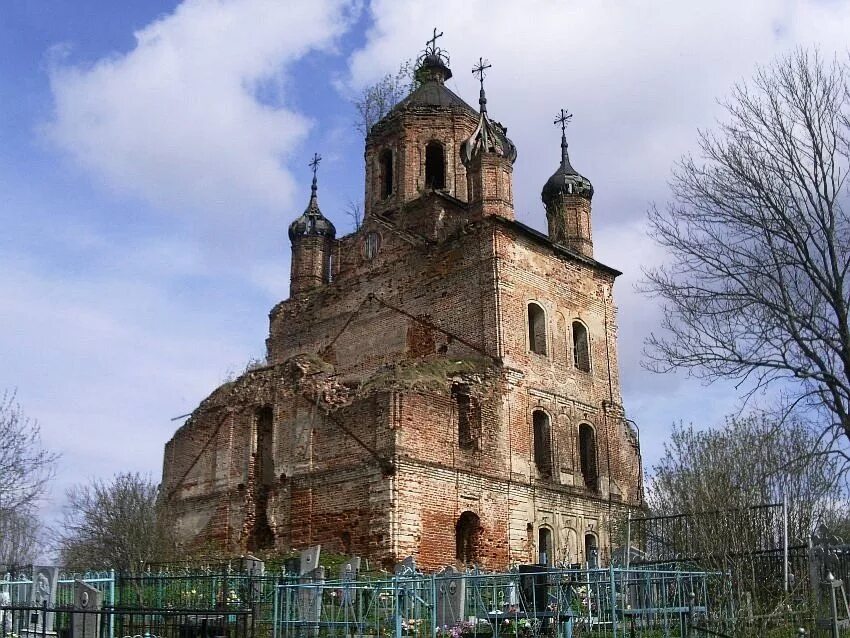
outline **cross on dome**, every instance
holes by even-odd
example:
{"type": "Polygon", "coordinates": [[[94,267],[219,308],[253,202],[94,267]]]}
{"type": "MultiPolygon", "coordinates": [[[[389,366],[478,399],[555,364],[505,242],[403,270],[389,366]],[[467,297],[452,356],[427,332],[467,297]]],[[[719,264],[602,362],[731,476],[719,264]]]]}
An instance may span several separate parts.
{"type": "Polygon", "coordinates": [[[440,50],[436,47],[436,42],[438,38],[444,36],[443,32],[437,33],[437,28],[434,26],[432,38],[426,41],[426,49],[425,51],[426,55],[438,55],[440,50]]]}
{"type": "Polygon", "coordinates": [[[484,79],[486,75],[485,71],[490,68],[492,68],[492,65],[481,57],[479,57],[479,62],[472,70],[472,74],[476,76],[480,83],[480,94],[479,101],[480,109],[482,113],[486,112],[486,102],[487,102],[484,89],[484,79]]]}
{"type": "Polygon", "coordinates": [[[481,88],[483,89],[483,81],[486,76],[485,70],[492,68],[492,64],[489,63],[489,61],[485,60],[481,57],[479,57],[479,63],[472,69],[472,73],[478,78],[481,84],[481,88]]]}
{"type": "Polygon", "coordinates": [[[316,180],[318,166],[322,159],[322,158],[318,153],[314,153],[312,160],[307,164],[312,168],[313,174],[313,179],[316,180]]]}
{"type": "Polygon", "coordinates": [[[559,114],[556,118],[553,123],[556,124],[560,124],[562,129],[562,136],[565,136],[565,129],[574,115],[562,108],[559,114]]]}

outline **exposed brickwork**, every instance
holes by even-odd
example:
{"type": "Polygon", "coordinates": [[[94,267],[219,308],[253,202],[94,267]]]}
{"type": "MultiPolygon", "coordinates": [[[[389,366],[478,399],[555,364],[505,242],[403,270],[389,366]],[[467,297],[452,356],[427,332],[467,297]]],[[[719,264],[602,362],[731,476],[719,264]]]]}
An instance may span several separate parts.
{"type": "MultiPolygon", "coordinates": [[[[554,560],[585,561],[585,537],[606,549],[611,514],[643,501],[639,449],[621,405],[613,283],[618,273],[592,259],[587,246],[563,246],[513,220],[510,160],[485,153],[469,162],[469,177],[457,151],[476,127],[476,113],[463,104],[419,103],[395,111],[372,129],[366,145],[366,217],[361,229],[322,248],[332,255],[333,271],[326,274],[313,262],[293,265],[293,273],[316,273],[313,280],[271,310],[267,365],[215,390],[166,446],[162,484],[180,535],[186,543],[216,542],[232,550],[284,551],[319,543],[333,551],[359,553],[387,566],[409,554],[427,569],[455,561],[457,527],[463,516],[463,552],[488,569],[537,560],[539,530],[551,530],[554,560]],[[436,139],[446,151],[445,189],[425,188],[425,146],[436,139]],[[545,311],[545,356],[529,350],[528,304],[534,302],[545,311]],[[573,324],[587,329],[589,372],[575,367],[573,324]],[[388,148],[393,152],[393,193],[381,179],[388,148]],[[535,437],[534,412],[546,421],[535,437]],[[270,435],[261,423],[270,409],[270,435]]],[[[589,242],[590,204],[585,198],[586,231],[589,242]]]]}

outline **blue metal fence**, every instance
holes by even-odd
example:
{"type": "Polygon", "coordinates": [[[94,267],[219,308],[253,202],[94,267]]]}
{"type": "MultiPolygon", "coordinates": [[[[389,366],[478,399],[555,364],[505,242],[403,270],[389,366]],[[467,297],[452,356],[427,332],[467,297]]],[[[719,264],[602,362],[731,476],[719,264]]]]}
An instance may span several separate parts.
{"type": "Polygon", "coordinates": [[[674,638],[688,636],[688,624],[697,617],[704,619],[725,616],[720,600],[728,582],[719,573],[666,571],[654,569],[622,569],[612,567],[605,569],[527,571],[490,574],[471,573],[448,575],[400,575],[389,578],[328,581],[304,579],[299,583],[278,584],[273,609],[272,638],[332,637],[435,638],[535,638],[542,635],[570,638],[577,634],[616,638],[651,636],[674,638]]]}

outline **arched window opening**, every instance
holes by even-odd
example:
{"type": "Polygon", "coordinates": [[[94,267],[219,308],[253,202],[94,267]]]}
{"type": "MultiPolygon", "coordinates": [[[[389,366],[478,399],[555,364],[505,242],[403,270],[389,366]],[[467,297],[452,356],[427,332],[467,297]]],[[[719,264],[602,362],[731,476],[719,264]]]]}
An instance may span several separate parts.
{"type": "Polygon", "coordinates": [[[272,452],[273,448],[272,436],[273,424],[273,411],[269,405],[258,410],[256,414],[253,465],[253,481],[254,487],[250,497],[253,501],[254,509],[254,519],[250,531],[247,545],[249,550],[257,550],[274,548],[274,535],[269,524],[267,513],[267,507],[270,487],[275,482],[275,475],[272,452]]]}
{"type": "Polygon", "coordinates": [[[588,568],[599,568],[599,553],[597,540],[595,535],[588,532],[585,536],[584,546],[585,550],[585,561],[587,564],[588,568]]]}
{"type": "Polygon", "coordinates": [[[466,511],[461,514],[456,524],[456,559],[463,563],[473,563],[479,559],[479,542],[481,529],[480,524],[480,518],[474,512],[466,511]]]}
{"type": "Polygon", "coordinates": [[[598,489],[598,480],[596,456],[596,447],[595,434],[593,428],[587,424],[581,424],[579,428],[579,445],[580,467],[585,486],[590,489],[594,490],[598,489]]]}
{"type": "Polygon", "coordinates": [[[532,352],[543,355],[547,355],[546,340],[546,321],[545,312],[542,307],[533,302],[528,304],[528,326],[529,348],[532,352]]]}
{"type": "Polygon", "coordinates": [[[552,457],[551,444],[550,423],[549,416],[541,410],[537,410],[533,412],[533,434],[534,462],[540,474],[544,477],[550,477],[552,473],[552,457]]]}
{"type": "Polygon", "coordinates": [[[574,321],[572,325],[573,339],[573,348],[574,364],[577,369],[586,372],[590,372],[590,360],[589,343],[587,330],[584,324],[578,321],[574,321]]]}
{"type": "Polygon", "coordinates": [[[379,160],[380,166],[381,188],[381,198],[386,200],[393,192],[393,155],[391,149],[385,149],[381,154],[379,160]]]}
{"type": "Polygon", "coordinates": [[[352,537],[350,531],[343,531],[340,537],[341,544],[343,549],[343,553],[347,555],[351,553],[352,545],[352,537]]]}
{"type": "Polygon", "coordinates": [[[427,188],[438,189],[445,189],[445,176],[446,172],[445,165],[445,159],[443,146],[439,142],[433,141],[426,144],[425,161],[425,183],[427,188]]]}
{"type": "Polygon", "coordinates": [[[550,528],[540,527],[538,533],[538,564],[550,566],[554,565],[553,547],[552,532],[550,528]]]}
{"type": "Polygon", "coordinates": [[[452,386],[452,394],[456,402],[458,433],[458,446],[463,449],[473,449],[478,447],[481,431],[481,416],[480,405],[476,397],[472,396],[468,385],[459,383],[452,386]]]}

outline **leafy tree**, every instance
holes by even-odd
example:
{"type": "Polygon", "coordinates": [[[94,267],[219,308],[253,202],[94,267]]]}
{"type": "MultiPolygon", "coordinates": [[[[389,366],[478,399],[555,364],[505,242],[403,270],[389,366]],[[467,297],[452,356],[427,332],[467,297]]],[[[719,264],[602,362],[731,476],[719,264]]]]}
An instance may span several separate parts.
{"type": "Polygon", "coordinates": [[[352,101],[357,113],[355,124],[356,129],[366,137],[371,127],[387,114],[394,106],[408,95],[416,86],[412,62],[408,60],[400,65],[399,70],[395,73],[388,73],[376,83],[364,89],[360,95],[352,101]]]}
{"type": "Polygon", "coordinates": [[[21,564],[32,560],[37,540],[38,525],[36,508],[54,474],[56,455],[43,447],[38,423],[25,415],[16,400],[15,392],[5,391],[0,398],[0,564],[21,564]]]}
{"type": "Polygon", "coordinates": [[[160,510],[158,485],[148,478],[136,473],[119,473],[111,481],[93,480],[87,484],[75,486],[68,490],[64,514],[57,536],[57,542],[62,563],[68,568],[77,570],[114,568],[125,573],[142,572],[147,564],[169,558],[173,550],[172,535],[160,510]]]}
{"type": "Polygon", "coordinates": [[[779,381],[783,388],[792,387],[795,401],[821,407],[828,416],[823,430],[850,442],[850,232],[847,177],[850,166],[850,89],[848,66],[837,60],[825,62],[819,54],[800,50],[765,68],[760,68],[750,82],[737,85],[724,105],[726,117],[716,130],[699,133],[700,158],[683,157],[672,177],[672,202],[665,208],[650,210],[651,236],[670,253],[670,263],[646,273],[645,290],[663,300],[663,334],[652,334],[647,343],[648,366],[657,371],[681,368],[709,380],[731,378],[757,389],[779,381]]]}

